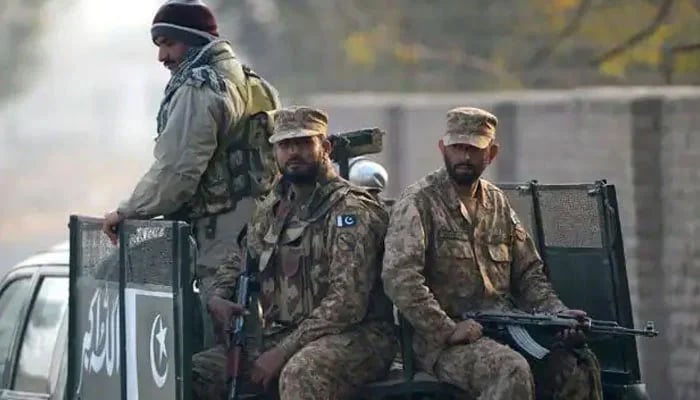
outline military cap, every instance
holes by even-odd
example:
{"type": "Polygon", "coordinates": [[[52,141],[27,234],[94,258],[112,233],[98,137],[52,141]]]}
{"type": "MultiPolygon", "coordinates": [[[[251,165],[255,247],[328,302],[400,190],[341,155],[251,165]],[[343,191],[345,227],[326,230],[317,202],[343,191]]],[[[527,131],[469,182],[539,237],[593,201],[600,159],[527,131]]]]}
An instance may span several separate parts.
{"type": "Polygon", "coordinates": [[[268,141],[273,144],[282,140],[305,137],[318,136],[327,136],[328,115],[320,109],[304,106],[292,106],[275,111],[274,116],[274,125],[273,132],[268,141]]]}
{"type": "Polygon", "coordinates": [[[447,122],[446,133],[443,138],[443,143],[448,146],[455,144],[468,144],[482,149],[487,147],[492,140],[496,138],[496,129],[498,122],[497,117],[485,110],[473,107],[459,107],[451,109],[447,113],[447,122]]]}

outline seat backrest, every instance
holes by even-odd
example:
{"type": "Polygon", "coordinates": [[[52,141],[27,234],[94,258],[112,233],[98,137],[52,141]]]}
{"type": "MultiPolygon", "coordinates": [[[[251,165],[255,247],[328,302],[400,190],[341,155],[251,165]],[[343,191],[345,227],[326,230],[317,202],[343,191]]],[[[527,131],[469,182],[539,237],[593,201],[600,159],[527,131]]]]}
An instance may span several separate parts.
{"type": "Polygon", "coordinates": [[[533,199],[533,186],[537,184],[535,180],[527,183],[517,184],[499,184],[498,187],[505,192],[512,207],[515,211],[519,219],[539,248],[541,244],[540,241],[541,236],[540,227],[537,223],[537,219],[535,207],[536,203],[533,199]]]}
{"type": "MultiPolygon", "coordinates": [[[[514,191],[508,184],[507,194],[517,212],[524,214],[521,219],[534,237],[546,266],[547,273],[561,299],[568,307],[586,310],[591,317],[596,319],[617,321],[622,326],[633,327],[633,320],[617,203],[615,187],[603,181],[588,184],[566,185],[541,185],[533,181],[514,191]],[[527,204],[527,196],[532,204],[527,204]]],[[[640,371],[635,337],[617,337],[592,342],[591,347],[600,360],[604,382],[616,384],[634,383],[640,381],[640,371]]]]}

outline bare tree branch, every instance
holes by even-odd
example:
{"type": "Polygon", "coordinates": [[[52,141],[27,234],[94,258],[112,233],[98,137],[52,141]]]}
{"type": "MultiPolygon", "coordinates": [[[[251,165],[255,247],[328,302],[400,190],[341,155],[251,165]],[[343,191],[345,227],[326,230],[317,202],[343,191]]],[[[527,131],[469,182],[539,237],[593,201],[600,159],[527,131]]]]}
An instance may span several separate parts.
{"type": "Polygon", "coordinates": [[[697,51],[700,51],[700,42],[698,43],[686,44],[666,47],[664,50],[664,55],[663,60],[660,66],[660,70],[664,78],[666,84],[671,84],[672,82],[675,66],[676,56],[679,54],[697,51]]]}
{"type": "Polygon", "coordinates": [[[520,82],[520,78],[501,67],[482,57],[456,49],[452,50],[436,50],[420,44],[415,46],[418,49],[419,57],[425,60],[433,60],[448,64],[461,66],[475,70],[481,71],[491,75],[503,81],[510,82],[520,82]]]}
{"type": "Polygon", "coordinates": [[[566,39],[578,31],[582,20],[592,4],[592,0],[582,0],[573,17],[557,36],[550,45],[537,50],[527,64],[527,68],[531,68],[540,64],[551,56],[559,45],[566,39]]]}
{"type": "Polygon", "coordinates": [[[599,56],[591,60],[590,64],[596,67],[605,62],[620,55],[639,43],[643,41],[656,32],[669,13],[674,3],[674,0],[664,0],[662,4],[659,7],[656,15],[652,22],[648,26],[629,38],[629,39],[599,56]]]}

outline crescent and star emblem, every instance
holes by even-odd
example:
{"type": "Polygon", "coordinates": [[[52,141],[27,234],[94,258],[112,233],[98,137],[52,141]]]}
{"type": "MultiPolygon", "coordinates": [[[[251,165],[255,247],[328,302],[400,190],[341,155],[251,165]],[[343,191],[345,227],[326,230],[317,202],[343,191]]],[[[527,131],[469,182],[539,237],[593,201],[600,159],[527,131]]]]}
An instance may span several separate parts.
{"type": "Polygon", "coordinates": [[[336,225],[339,227],[350,227],[355,225],[356,223],[356,217],[353,215],[338,215],[336,219],[336,225]]]}
{"type": "Polygon", "coordinates": [[[162,388],[166,382],[168,373],[167,351],[165,342],[168,328],[163,326],[162,316],[159,313],[154,319],[152,324],[150,338],[150,359],[151,371],[153,379],[158,388],[162,388]],[[159,366],[162,366],[165,357],[165,367],[161,374],[161,372],[159,366]],[[156,352],[153,345],[157,343],[158,350],[156,352]],[[154,360],[157,352],[158,361],[154,360]]]}

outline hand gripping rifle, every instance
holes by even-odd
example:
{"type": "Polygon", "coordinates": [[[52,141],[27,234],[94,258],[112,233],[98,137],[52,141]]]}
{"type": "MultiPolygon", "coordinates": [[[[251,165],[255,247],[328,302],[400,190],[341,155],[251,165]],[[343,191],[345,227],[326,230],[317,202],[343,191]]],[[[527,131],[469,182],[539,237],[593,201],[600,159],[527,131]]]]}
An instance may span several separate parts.
{"type": "Polygon", "coordinates": [[[595,320],[587,317],[582,321],[572,316],[558,314],[513,312],[466,312],[461,315],[462,320],[471,319],[481,324],[485,330],[494,331],[498,334],[507,333],[521,350],[538,359],[542,359],[549,353],[548,349],[542,346],[533,339],[525,328],[530,327],[537,327],[555,329],[559,330],[581,328],[584,332],[596,335],[629,336],[635,336],[656,337],[658,333],[652,321],[647,322],[646,328],[642,330],[623,327],[614,321],[595,320]]]}
{"type": "Polygon", "coordinates": [[[241,358],[246,336],[245,327],[245,319],[252,301],[253,293],[259,289],[259,285],[256,277],[254,273],[254,261],[250,254],[246,249],[244,262],[242,270],[237,279],[235,295],[236,295],[236,303],[243,307],[243,312],[239,315],[232,318],[232,325],[229,331],[229,341],[227,355],[227,361],[228,391],[224,400],[237,400],[241,398],[239,391],[241,358]]]}

